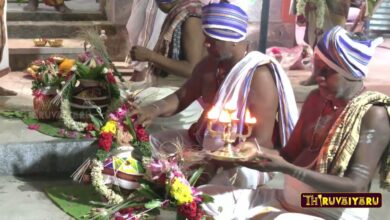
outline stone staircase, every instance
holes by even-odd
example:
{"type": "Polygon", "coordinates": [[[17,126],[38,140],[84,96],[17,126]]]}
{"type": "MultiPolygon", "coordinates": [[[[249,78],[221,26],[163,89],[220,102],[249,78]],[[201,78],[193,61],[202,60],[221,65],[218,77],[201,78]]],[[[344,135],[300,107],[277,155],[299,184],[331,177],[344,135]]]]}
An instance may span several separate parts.
{"type": "Polygon", "coordinates": [[[115,43],[118,30],[124,30],[122,26],[113,24],[107,20],[105,13],[99,11],[99,3],[91,0],[74,0],[65,2],[72,11],[68,13],[58,13],[51,7],[40,4],[37,12],[29,12],[23,11],[24,4],[8,2],[7,21],[9,44],[10,66],[13,71],[25,69],[30,62],[36,59],[45,58],[53,54],[70,57],[74,57],[83,52],[83,41],[77,38],[78,33],[82,30],[91,29],[96,31],[105,30],[108,37],[108,43],[107,41],[108,50],[114,60],[124,60],[123,55],[120,58],[116,57],[118,45],[115,43]],[[63,47],[36,47],[33,43],[33,38],[64,39],[63,47]]]}
{"type": "Polygon", "coordinates": [[[372,17],[369,22],[369,29],[370,33],[375,34],[373,35],[390,36],[390,0],[382,0],[379,4],[372,17]]]}
{"type": "MultiPolygon", "coordinates": [[[[37,12],[26,12],[21,9],[25,6],[8,0],[7,21],[10,68],[14,71],[2,78],[2,85],[18,92],[18,96],[12,97],[0,97],[0,111],[7,110],[13,110],[32,111],[31,80],[25,77],[23,72],[15,72],[15,70],[24,70],[29,63],[36,59],[45,58],[53,54],[74,57],[83,52],[83,41],[77,38],[77,32],[84,29],[106,30],[109,39],[116,40],[117,29],[121,28],[108,21],[104,13],[99,11],[99,4],[91,0],[74,0],[64,2],[73,10],[69,13],[57,13],[53,8],[40,4],[37,12]],[[64,40],[62,47],[34,47],[33,38],[60,38],[64,40]]],[[[87,158],[96,150],[96,146],[92,144],[95,140],[73,140],[49,137],[28,129],[24,123],[18,120],[11,120],[0,117],[0,176],[9,175],[47,175],[70,174],[87,158]]]]}

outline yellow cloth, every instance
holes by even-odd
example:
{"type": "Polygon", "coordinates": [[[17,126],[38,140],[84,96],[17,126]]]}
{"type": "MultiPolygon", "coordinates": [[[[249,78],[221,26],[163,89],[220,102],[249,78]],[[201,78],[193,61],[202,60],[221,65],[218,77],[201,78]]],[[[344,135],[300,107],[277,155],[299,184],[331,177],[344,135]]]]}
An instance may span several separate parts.
{"type": "MultiPolygon", "coordinates": [[[[390,97],[378,92],[367,91],[354,99],[348,104],[333,126],[326,139],[323,147],[320,152],[319,159],[316,165],[316,170],[322,173],[326,173],[343,177],[347,169],[353,154],[357,146],[359,139],[362,120],[367,111],[374,105],[383,105],[386,109],[390,117],[390,97]]],[[[384,156],[381,161],[381,167],[380,171],[381,177],[381,188],[390,189],[390,151],[387,149],[384,156]]]]}

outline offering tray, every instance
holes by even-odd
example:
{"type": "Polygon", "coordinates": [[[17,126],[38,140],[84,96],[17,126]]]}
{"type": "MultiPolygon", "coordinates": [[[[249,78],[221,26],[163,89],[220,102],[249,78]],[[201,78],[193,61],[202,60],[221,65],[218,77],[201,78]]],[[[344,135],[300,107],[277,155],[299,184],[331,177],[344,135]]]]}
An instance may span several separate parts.
{"type": "Polygon", "coordinates": [[[214,160],[221,161],[244,161],[247,157],[247,155],[243,152],[239,152],[232,150],[228,148],[222,148],[222,149],[215,151],[207,151],[206,154],[209,158],[214,160]]]}

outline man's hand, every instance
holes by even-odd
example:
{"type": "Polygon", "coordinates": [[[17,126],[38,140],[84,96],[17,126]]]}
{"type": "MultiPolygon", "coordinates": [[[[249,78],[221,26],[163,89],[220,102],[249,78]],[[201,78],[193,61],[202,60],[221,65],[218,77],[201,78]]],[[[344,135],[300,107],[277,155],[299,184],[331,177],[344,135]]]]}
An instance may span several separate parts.
{"type": "Polygon", "coordinates": [[[236,146],[239,152],[243,153],[247,157],[240,162],[238,164],[246,167],[264,172],[284,171],[283,170],[290,165],[284,158],[279,155],[278,151],[271,149],[263,147],[259,147],[255,144],[251,142],[243,142],[236,146]]]}
{"type": "Polygon", "coordinates": [[[131,48],[130,53],[131,59],[135,61],[150,61],[152,56],[153,56],[154,51],[151,50],[145,47],[137,46],[135,46],[131,48]]]}
{"type": "Polygon", "coordinates": [[[160,112],[159,113],[159,108],[156,104],[148,105],[143,107],[139,107],[139,106],[133,104],[133,109],[130,113],[130,117],[131,116],[137,115],[137,119],[135,121],[135,126],[140,125],[141,125],[144,127],[146,127],[150,125],[155,118],[159,116],[160,112]]]}

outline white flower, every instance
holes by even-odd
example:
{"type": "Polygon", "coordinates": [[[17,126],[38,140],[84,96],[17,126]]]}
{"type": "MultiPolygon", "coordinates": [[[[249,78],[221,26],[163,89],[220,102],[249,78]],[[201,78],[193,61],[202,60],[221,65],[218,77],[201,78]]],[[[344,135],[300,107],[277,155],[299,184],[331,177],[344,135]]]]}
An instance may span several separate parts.
{"type": "Polygon", "coordinates": [[[102,71],[103,74],[107,74],[109,70],[107,69],[109,68],[104,67],[102,71]]]}
{"type": "Polygon", "coordinates": [[[92,184],[95,188],[97,192],[98,192],[107,199],[109,204],[115,204],[115,205],[120,203],[124,201],[123,197],[117,194],[112,190],[107,187],[104,183],[103,174],[102,176],[103,164],[99,161],[95,159],[93,160],[92,161],[92,165],[91,174],[92,184]]]}

